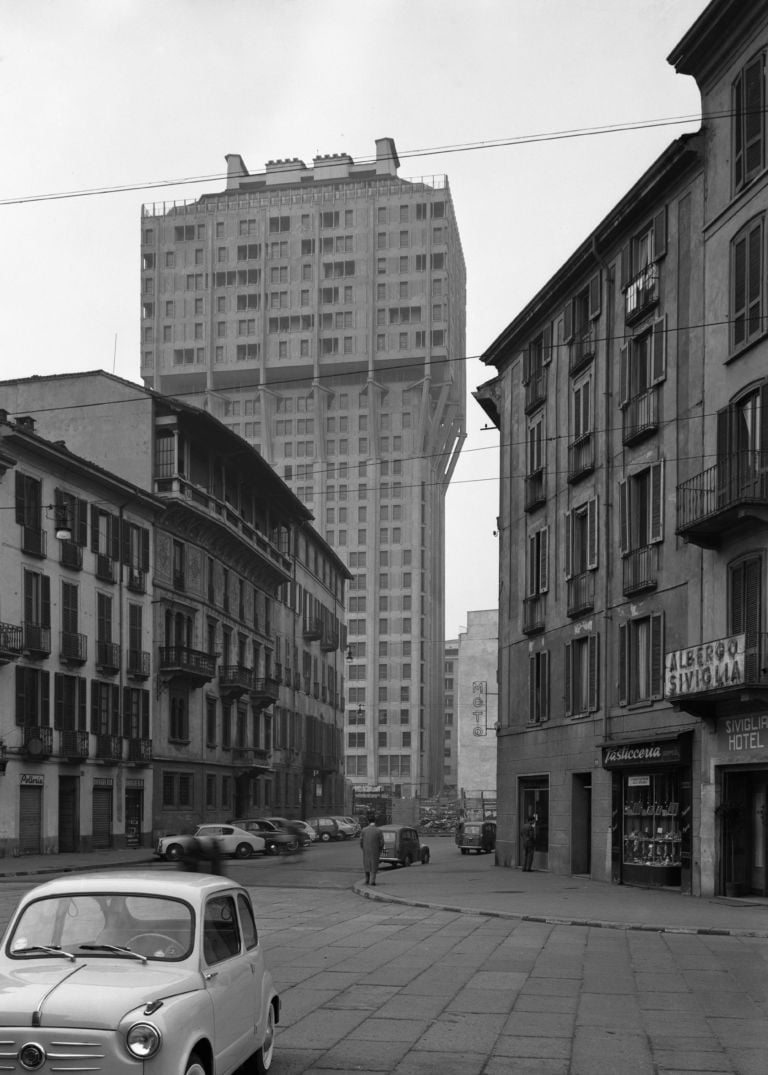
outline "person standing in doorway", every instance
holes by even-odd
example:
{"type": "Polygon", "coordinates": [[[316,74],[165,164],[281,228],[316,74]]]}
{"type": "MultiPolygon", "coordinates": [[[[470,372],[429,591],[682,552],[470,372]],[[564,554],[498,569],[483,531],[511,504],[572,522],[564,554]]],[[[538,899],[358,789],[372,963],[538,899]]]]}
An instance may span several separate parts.
{"type": "Polygon", "coordinates": [[[523,871],[531,872],[534,854],[536,834],[535,829],[535,822],[533,817],[529,816],[522,830],[522,842],[524,854],[523,871]]]}
{"type": "Polygon", "coordinates": [[[363,854],[363,864],[365,875],[365,883],[375,886],[380,854],[384,844],[383,834],[376,824],[375,817],[371,814],[368,818],[368,825],[361,831],[360,844],[363,854]]]}

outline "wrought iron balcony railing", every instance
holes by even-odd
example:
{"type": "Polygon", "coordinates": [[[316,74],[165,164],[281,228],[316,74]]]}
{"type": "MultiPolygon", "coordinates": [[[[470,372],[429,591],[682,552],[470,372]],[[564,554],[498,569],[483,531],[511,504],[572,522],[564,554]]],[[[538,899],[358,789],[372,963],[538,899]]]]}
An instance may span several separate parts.
{"type": "Polygon", "coordinates": [[[23,647],[23,631],[21,625],[14,625],[6,623],[0,623],[0,664],[4,664],[17,659],[21,654],[23,647]]]}
{"type": "Polygon", "coordinates": [[[24,628],[24,649],[28,651],[33,656],[37,657],[50,655],[51,647],[50,628],[39,624],[25,622],[23,626],[24,628]]]}
{"type": "Polygon", "coordinates": [[[627,324],[633,324],[642,319],[659,301],[659,270],[657,264],[651,264],[640,271],[629,284],[625,293],[625,320],[627,324]]]}
{"type": "Polygon", "coordinates": [[[150,674],[151,656],[148,651],[129,649],[127,652],[127,663],[126,670],[128,675],[136,679],[144,679],[148,678],[150,674]]]}
{"type": "Polygon", "coordinates": [[[87,636],[82,633],[63,631],[60,634],[60,655],[62,660],[74,664],[83,664],[87,659],[87,636]]]}
{"type": "Polygon", "coordinates": [[[567,579],[567,613],[570,617],[579,615],[594,608],[594,571],[584,571],[567,579]]]}
{"type": "Polygon", "coordinates": [[[653,386],[629,400],[623,410],[623,426],[622,437],[624,445],[629,445],[642,439],[657,430],[659,426],[660,390],[658,386],[653,386]]]}
{"type": "Polygon", "coordinates": [[[568,445],[568,472],[567,479],[569,483],[574,483],[595,469],[595,439],[593,433],[589,432],[584,434],[568,445]]]}
{"type": "Polygon", "coordinates": [[[768,451],[745,451],[731,453],[712,466],[677,485],[677,533],[692,542],[706,548],[716,548],[725,536],[737,526],[756,520],[764,524],[768,519],[768,451]]]}
{"type": "Polygon", "coordinates": [[[122,760],[122,738],[118,736],[103,734],[97,735],[96,752],[97,759],[109,762],[117,762],[122,760]]]}
{"type": "Polygon", "coordinates": [[[547,395],[547,369],[539,369],[531,374],[530,378],[525,385],[525,412],[529,413],[534,410],[545,402],[547,395]]]}
{"type": "Polygon", "coordinates": [[[623,594],[627,596],[656,589],[658,580],[658,545],[654,544],[640,547],[629,552],[623,559],[623,594]]]}
{"type": "Polygon", "coordinates": [[[97,640],[96,662],[100,670],[106,674],[115,674],[120,668],[120,649],[118,644],[106,641],[101,641],[97,640]]]}
{"type": "Polygon", "coordinates": [[[546,502],[546,467],[541,467],[525,476],[525,499],[524,503],[525,511],[529,512],[534,510],[542,505],[546,502]]]}
{"type": "Polygon", "coordinates": [[[176,678],[184,678],[195,684],[199,684],[213,679],[216,671],[216,655],[179,645],[173,646],[160,647],[160,672],[176,678]]]}
{"type": "Polygon", "coordinates": [[[544,616],[545,604],[544,595],[537,595],[525,597],[523,603],[523,632],[527,634],[531,634],[540,632],[544,630],[544,616]]]}
{"type": "Polygon", "coordinates": [[[60,747],[61,754],[66,758],[74,760],[83,760],[89,757],[89,732],[81,730],[65,730],[61,732],[60,747]]]}

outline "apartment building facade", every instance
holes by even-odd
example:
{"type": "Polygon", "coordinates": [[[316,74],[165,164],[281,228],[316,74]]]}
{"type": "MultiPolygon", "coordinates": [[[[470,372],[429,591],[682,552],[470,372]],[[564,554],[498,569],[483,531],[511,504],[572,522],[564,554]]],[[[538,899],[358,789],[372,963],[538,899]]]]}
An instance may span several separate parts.
{"type": "Polygon", "coordinates": [[[705,119],[700,133],[675,141],[484,355],[499,375],[478,390],[478,399],[504,432],[501,526],[499,805],[501,862],[511,866],[520,862],[519,825],[532,814],[536,821],[538,866],[623,883],[666,886],[697,895],[742,891],[765,893],[768,677],[765,643],[767,525],[765,291],[765,55],[768,39],[766,9],[714,0],[669,59],[699,82],[705,119]]]}
{"type": "Polygon", "coordinates": [[[465,436],[465,269],[451,193],[444,176],[402,180],[394,140],[381,138],[372,161],[356,162],[345,154],[268,162],[263,173],[249,173],[240,155],[229,155],[226,190],[188,203],[144,205],[142,219],[142,376],[146,385],[204,407],[257,448],[314,514],[316,529],[350,567],[346,774],[352,785],[388,784],[405,797],[440,791],[443,775],[442,678],[444,602],[445,495],[465,436]]]}
{"type": "Polygon", "coordinates": [[[0,391],[9,408],[37,411],[54,436],[93,454],[155,496],[161,508],[153,530],[151,689],[154,707],[152,773],[156,794],[152,821],[154,832],[185,831],[201,820],[218,820],[265,811],[302,816],[316,808],[341,810],[344,804],[343,735],[345,565],[311,525],[311,514],[254,449],[208,413],[104,373],[85,374],[4,382],[0,391]]]}
{"type": "Polygon", "coordinates": [[[452,795],[456,796],[458,792],[457,774],[458,760],[458,738],[456,721],[457,711],[458,663],[459,653],[458,640],[453,639],[445,641],[444,660],[444,701],[443,722],[444,730],[442,791],[444,796],[452,795]]]}
{"type": "Polygon", "coordinates": [[[155,564],[150,537],[161,506],[155,497],[38,434],[32,416],[11,419],[0,410],[0,739],[0,852],[3,856],[89,850],[115,846],[151,846],[153,809],[152,578],[155,564]]]}

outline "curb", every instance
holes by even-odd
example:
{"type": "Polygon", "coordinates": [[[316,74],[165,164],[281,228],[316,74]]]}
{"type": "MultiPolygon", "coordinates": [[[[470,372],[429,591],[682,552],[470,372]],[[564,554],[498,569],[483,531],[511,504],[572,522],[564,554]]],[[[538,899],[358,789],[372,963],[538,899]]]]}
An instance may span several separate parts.
{"type": "Polygon", "coordinates": [[[43,877],[47,875],[80,872],[92,872],[104,870],[118,870],[151,865],[158,861],[156,858],[133,863],[129,866],[122,866],[118,863],[80,864],[68,866],[59,866],[43,867],[36,869],[13,871],[0,871],[0,883],[6,880],[39,876],[43,877]]]}
{"type": "Polygon", "coordinates": [[[639,923],[625,923],[596,919],[561,917],[550,915],[539,915],[510,911],[493,911],[425,901],[411,900],[388,894],[371,892],[362,882],[356,882],[352,890],[362,898],[385,903],[391,903],[453,913],[555,925],[566,925],[625,931],[650,932],[683,935],[728,936],[756,939],[768,938],[768,930],[756,930],[714,927],[680,927],[639,923]]]}

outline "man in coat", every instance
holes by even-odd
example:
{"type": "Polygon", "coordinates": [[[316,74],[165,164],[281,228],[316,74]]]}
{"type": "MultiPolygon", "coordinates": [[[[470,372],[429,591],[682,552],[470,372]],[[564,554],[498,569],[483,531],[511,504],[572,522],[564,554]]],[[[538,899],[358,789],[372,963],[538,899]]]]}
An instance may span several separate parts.
{"type": "Polygon", "coordinates": [[[375,885],[380,853],[384,845],[384,840],[382,832],[376,825],[374,816],[369,816],[367,826],[361,831],[360,844],[363,854],[363,863],[365,875],[365,883],[375,885]]]}

